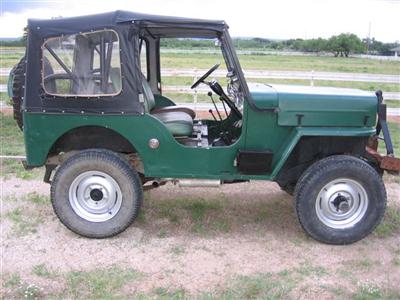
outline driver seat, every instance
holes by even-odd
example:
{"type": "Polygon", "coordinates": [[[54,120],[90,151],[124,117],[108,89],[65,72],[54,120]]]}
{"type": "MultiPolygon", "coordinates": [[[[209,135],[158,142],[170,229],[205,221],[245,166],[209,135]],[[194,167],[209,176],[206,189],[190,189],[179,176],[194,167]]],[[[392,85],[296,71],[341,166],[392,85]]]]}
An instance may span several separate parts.
{"type": "Polygon", "coordinates": [[[170,133],[174,136],[182,137],[185,136],[191,136],[193,131],[193,120],[192,115],[185,111],[180,109],[176,110],[170,109],[155,109],[155,100],[154,95],[147,81],[143,75],[142,80],[142,84],[144,96],[144,104],[145,112],[160,120],[166,127],[170,133]]]}

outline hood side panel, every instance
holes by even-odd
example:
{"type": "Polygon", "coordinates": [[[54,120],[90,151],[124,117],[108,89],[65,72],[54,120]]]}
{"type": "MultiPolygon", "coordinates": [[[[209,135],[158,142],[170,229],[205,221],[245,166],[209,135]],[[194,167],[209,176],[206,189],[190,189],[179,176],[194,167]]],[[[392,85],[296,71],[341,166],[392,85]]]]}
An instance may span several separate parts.
{"type": "Polygon", "coordinates": [[[301,95],[279,94],[279,103],[278,124],[282,126],[358,126],[374,126],[376,121],[376,116],[377,102],[376,97],[350,96],[348,95],[301,95]]]}
{"type": "Polygon", "coordinates": [[[262,109],[274,107],[278,107],[278,125],[283,126],[302,126],[343,127],[369,127],[374,126],[376,122],[377,106],[377,99],[374,93],[360,90],[350,89],[319,87],[299,86],[277,85],[257,85],[251,86],[251,90],[254,101],[257,108],[262,109]]]}

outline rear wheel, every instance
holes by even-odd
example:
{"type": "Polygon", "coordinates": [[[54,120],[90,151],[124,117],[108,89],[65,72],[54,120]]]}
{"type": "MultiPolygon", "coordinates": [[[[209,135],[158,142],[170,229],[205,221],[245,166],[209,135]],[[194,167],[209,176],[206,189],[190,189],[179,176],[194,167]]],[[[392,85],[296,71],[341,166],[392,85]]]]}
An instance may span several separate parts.
{"type": "Polygon", "coordinates": [[[115,235],[126,229],[134,220],[137,216],[142,202],[143,194],[141,182],[137,172],[130,166],[128,162],[117,154],[107,150],[93,149],[82,151],[65,161],[56,172],[51,188],[51,195],[54,211],[64,225],[76,233],[86,237],[103,238],[115,235]]]}
{"type": "Polygon", "coordinates": [[[386,206],[386,191],[380,175],[367,163],[357,158],[343,155],[337,155],[320,160],[307,169],[299,180],[295,190],[296,212],[303,229],[311,236],[320,241],[331,244],[347,244],[355,242],[363,238],[373,231],[383,217],[386,206]]]}

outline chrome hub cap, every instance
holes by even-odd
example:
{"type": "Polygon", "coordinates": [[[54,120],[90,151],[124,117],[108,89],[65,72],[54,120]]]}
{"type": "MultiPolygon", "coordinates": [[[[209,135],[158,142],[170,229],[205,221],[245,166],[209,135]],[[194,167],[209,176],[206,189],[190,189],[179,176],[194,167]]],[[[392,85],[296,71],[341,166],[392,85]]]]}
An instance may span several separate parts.
{"type": "Polygon", "coordinates": [[[105,173],[100,171],[87,171],[76,177],[69,188],[69,201],[75,213],[87,221],[96,222],[104,222],[114,217],[118,212],[121,207],[122,201],[122,192],[117,182],[112,177],[105,173]]]}
{"type": "Polygon", "coordinates": [[[361,220],[367,211],[368,205],[368,196],[366,191],[361,184],[354,180],[346,178],[341,178],[332,181],[325,185],[319,193],[315,205],[317,215],[320,221],[329,227],[337,229],[345,229],[353,226],[361,220]]]}

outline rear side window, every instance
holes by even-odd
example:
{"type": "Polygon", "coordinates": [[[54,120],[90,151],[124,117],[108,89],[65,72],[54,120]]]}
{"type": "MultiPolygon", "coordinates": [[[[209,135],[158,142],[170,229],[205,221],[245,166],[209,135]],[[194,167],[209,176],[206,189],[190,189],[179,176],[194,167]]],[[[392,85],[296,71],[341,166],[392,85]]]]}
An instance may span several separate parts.
{"type": "Polygon", "coordinates": [[[42,71],[42,82],[44,90],[47,94],[59,96],[74,96],[89,97],[110,96],[119,94],[122,88],[120,56],[119,41],[117,33],[112,30],[93,31],[92,32],[61,36],[47,39],[42,47],[43,54],[42,71]]]}

